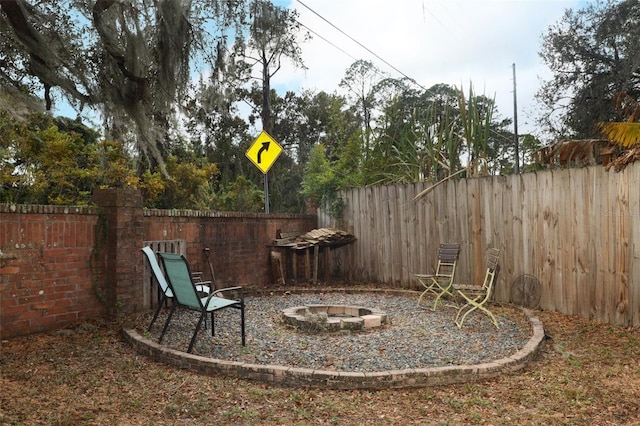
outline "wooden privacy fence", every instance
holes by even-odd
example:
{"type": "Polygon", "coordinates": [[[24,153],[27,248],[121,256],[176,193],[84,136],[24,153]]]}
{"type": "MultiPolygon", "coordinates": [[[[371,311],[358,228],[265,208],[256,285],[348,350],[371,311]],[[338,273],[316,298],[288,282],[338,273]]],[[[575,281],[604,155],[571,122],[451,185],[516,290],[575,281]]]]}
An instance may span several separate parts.
{"type": "Polygon", "coordinates": [[[501,248],[500,269],[494,299],[499,302],[509,302],[513,280],[523,274],[532,274],[541,282],[540,308],[621,325],[640,325],[640,164],[632,164],[619,173],[605,171],[601,166],[544,171],[515,175],[453,180],[443,183],[415,201],[415,196],[432,184],[426,182],[358,188],[344,192],[346,206],[342,220],[336,222],[320,211],[319,226],[338,227],[354,234],[357,239],[347,265],[351,279],[378,282],[405,288],[418,288],[413,273],[434,273],[438,246],[442,242],[460,242],[461,252],[456,282],[481,282],[486,252],[489,247],[501,248]]]}

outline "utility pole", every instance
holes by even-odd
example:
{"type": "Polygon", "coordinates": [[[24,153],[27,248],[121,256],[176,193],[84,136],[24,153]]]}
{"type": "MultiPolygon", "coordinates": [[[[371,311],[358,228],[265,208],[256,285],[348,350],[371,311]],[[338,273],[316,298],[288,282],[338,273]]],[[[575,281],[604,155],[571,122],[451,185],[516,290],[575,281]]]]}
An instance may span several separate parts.
{"type": "Polygon", "coordinates": [[[517,103],[516,80],[516,65],[517,64],[513,63],[513,85],[514,107],[514,133],[515,155],[515,173],[518,174],[520,173],[519,166],[519,140],[518,133],[517,110],[517,103]]]}

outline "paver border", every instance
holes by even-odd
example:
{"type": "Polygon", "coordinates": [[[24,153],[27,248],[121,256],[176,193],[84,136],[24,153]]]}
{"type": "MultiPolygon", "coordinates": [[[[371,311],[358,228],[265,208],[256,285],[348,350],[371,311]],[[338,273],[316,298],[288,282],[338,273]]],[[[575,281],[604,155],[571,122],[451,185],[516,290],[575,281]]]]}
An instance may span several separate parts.
{"type": "MultiPolygon", "coordinates": [[[[366,389],[371,390],[399,388],[429,387],[485,380],[506,373],[521,370],[538,355],[545,341],[544,325],[531,310],[522,308],[523,312],[531,325],[532,336],[522,349],[510,356],[481,364],[368,372],[345,372],[273,365],[255,364],[223,360],[182,352],[157,343],[143,336],[131,327],[123,326],[122,331],[125,341],[132,346],[136,353],[165,364],[207,375],[219,375],[262,382],[285,387],[309,387],[342,390],[366,389]]],[[[304,293],[318,293],[337,292],[354,293],[358,292],[406,295],[416,293],[408,290],[332,289],[293,289],[285,291],[304,293]]],[[[254,295],[274,294],[277,290],[254,292],[254,295]]]]}

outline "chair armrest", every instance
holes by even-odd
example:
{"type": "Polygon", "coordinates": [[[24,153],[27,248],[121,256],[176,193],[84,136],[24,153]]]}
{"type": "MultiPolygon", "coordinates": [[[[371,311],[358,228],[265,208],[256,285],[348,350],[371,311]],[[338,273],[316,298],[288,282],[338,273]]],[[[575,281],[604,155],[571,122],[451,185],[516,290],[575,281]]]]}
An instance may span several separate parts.
{"type": "MultiPolygon", "coordinates": [[[[243,287],[239,286],[234,286],[236,287],[230,287],[214,290],[212,294],[210,295],[215,295],[220,294],[224,292],[235,291],[239,292],[240,296],[240,300],[244,300],[244,298],[243,287]]],[[[222,298],[225,295],[221,295],[222,298]]]]}

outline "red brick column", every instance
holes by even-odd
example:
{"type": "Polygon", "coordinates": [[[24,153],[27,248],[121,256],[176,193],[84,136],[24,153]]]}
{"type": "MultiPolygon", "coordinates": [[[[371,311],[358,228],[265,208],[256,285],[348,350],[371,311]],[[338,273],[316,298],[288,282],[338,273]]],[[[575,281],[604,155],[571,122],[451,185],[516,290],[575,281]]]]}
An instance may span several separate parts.
{"type": "Polygon", "coordinates": [[[100,280],[103,299],[107,306],[108,313],[113,316],[120,314],[133,313],[142,309],[142,265],[140,251],[143,240],[143,228],[142,224],[143,212],[143,201],[139,190],[121,189],[101,189],[94,192],[92,200],[100,209],[100,217],[96,234],[96,258],[105,262],[106,275],[100,280]]]}

